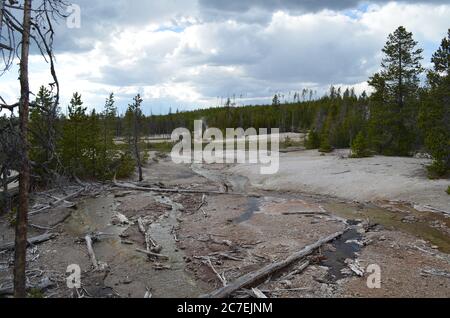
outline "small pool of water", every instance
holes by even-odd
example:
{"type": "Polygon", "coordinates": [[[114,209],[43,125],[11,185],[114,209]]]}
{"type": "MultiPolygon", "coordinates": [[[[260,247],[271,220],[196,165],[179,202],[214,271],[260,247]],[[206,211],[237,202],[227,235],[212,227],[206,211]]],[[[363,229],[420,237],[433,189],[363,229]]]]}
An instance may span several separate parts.
{"type": "Polygon", "coordinates": [[[341,271],[349,266],[345,262],[346,259],[356,259],[356,253],[361,250],[361,246],[355,242],[350,242],[354,240],[358,241],[361,239],[361,235],[354,229],[351,229],[345,233],[331,244],[335,248],[332,250],[327,250],[322,253],[325,258],[320,264],[329,268],[328,274],[325,278],[326,280],[334,282],[338,280],[348,276],[341,271]]]}
{"type": "Polygon", "coordinates": [[[248,200],[246,209],[242,215],[235,219],[233,221],[234,224],[237,224],[250,220],[256,212],[260,211],[261,202],[261,198],[249,197],[248,200]]]}

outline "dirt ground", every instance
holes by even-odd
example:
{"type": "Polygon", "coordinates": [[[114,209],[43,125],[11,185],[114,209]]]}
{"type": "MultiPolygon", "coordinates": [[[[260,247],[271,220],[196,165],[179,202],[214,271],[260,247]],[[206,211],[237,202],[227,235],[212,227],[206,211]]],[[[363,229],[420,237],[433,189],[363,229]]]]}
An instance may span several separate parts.
{"type": "MultiPolygon", "coordinates": [[[[140,186],[146,186],[207,191],[230,191],[222,194],[157,193],[118,188],[110,184],[94,185],[78,199],[75,207],[61,206],[30,217],[30,223],[40,228],[30,227],[29,238],[48,232],[57,233],[56,238],[29,248],[28,274],[30,287],[39,286],[44,282],[51,282],[35,297],[124,297],[143,298],[146,294],[156,298],[165,297],[197,297],[217,289],[243,275],[271,263],[282,260],[311,243],[350,226],[351,230],[335,241],[324,246],[312,255],[250,287],[257,287],[269,297],[450,297],[450,218],[444,214],[414,209],[414,204],[389,200],[383,197],[371,200],[336,197],[308,191],[299,191],[302,187],[300,179],[298,188],[272,189],[255,186],[255,181],[245,178],[242,168],[223,165],[197,166],[175,165],[166,157],[152,162],[144,168],[145,180],[140,186]],[[66,285],[67,266],[75,264],[81,268],[82,288],[70,289],[66,285]],[[372,263],[380,267],[381,288],[370,289],[366,283],[371,276],[366,270],[372,263]],[[146,241],[138,226],[139,220],[143,223],[153,242],[152,249],[159,257],[149,257],[136,249],[146,250],[146,241]],[[91,235],[96,239],[93,245],[97,260],[104,268],[94,270],[85,242],[85,235],[91,235]],[[297,271],[306,260],[310,263],[303,271],[297,271]]],[[[4,250],[0,255],[0,297],[7,296],[11,285],[13,252],[4,250]]],[[[3,215],[0,219],[0,245],[13,241],[14,232],[7,217],[3,215]]],[[[252,297],[251,290],[241,289],[232,295],[236,297],[252,297]]],[[[48,202],[48,195],[37,195],[34,204],[48,202]]],[[[63,197],[62,193],[54,192],[52,197],[63,197]]]]}

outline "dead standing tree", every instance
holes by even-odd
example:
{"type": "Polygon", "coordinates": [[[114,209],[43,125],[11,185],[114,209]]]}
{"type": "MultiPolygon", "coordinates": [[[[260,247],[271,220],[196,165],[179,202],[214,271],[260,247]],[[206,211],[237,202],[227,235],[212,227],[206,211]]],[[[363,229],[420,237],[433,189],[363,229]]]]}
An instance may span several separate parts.
{"type": "Polygon", "coordinates": [[[19,113],[19,124],[18,135],[21,146],[17,160],[19,164],[19,191],[16,224],[14,269],[14,296],[20,298],[26,297],[26,259],[28,214],[30,179],[30,164],[28,156],[28,126],[30,99],[28,65],[31,43],[35,44],[40,53],[50,65],[50,71],[54,81],[50,86],[56,89],[54,103],[56,108],[59,102],[59,85],[54,66],[54,58],[52,49],[54,33],[52,22],[59,17],[65,17],[65,9],[67,4],[61,0],[8,0],[7,4],[5,0],[0,0],[1,5],[0,24],[0,40],[2,44],[0,48],[4,63],[3,72],[7,71],[13,63],[16,57],[20,60],[19,66],[20,98],[18,102],[9,105],[0,95],[0,111],[7,109],[13,114],[18,107],[19,113]],[[16,17],[22,15],[22,22],[16,17]]]}

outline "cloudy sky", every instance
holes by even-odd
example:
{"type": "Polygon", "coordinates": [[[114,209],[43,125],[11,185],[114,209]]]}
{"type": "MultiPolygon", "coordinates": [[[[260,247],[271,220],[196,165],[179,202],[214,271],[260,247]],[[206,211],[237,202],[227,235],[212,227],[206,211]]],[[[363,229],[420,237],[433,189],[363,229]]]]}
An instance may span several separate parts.
{"type": "MultiPolygon", "coordinates": [[[[101,109],[109,92],[116,93],[119,108],[122,112],[137,92],[143,96],[145,113],[167,113],[169,108],[183,110],[219,105],[221,99],[235,95],[237,104],[268,102],[275,93],[281,92],[288,96],[290,92],[311,88],[322,94],[330,85],[355,86],[358,92],[367,88],[366,79],[379,68],[382,48],[389,33],[401,24],[414,33],[415,38],[424,49],[424,65],[428,66],[431,55],[436,49],[450,26],[450,5],[448,0],[370,1],[347,0],[101,0],[73,0],[81,9],[81,28],[68,28],[64,20],[57,27],[56,47],[57,69],[62,87],[62,103],[64,108],[74,91],[80,91],[87,107],[101,109]]],[[[32,90],[50,81],[47,66],[40,56],[31,56],[31,74],[32,90]]],[[[17,69],[13,69],[0,79],[0,95],[13,99],[18,94],[17,69]]]]}

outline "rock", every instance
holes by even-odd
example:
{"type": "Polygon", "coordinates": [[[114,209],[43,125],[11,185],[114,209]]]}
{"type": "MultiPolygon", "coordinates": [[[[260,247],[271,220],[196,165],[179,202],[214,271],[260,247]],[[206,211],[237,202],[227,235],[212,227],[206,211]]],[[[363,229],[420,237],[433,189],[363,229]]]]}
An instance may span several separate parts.
{"type": "Polygon", "coordinates": [[[380,236],[379,239],[379,241],[386,241],[386,237],[384,236],[380,236]]]}
{"type": "Polygon", "coordinates": [[[283,286],[287,288],[291,288],[292,286],[292,282],[288,280],[284,280],[280,282],[283,286]]]}
{"type": "Polygon", "coordinates": [[[131,194],[133,193],[130,191],[125,192],[115,193],[114,196],[116,198],[121,198],[131,194]]]}
{"type": "Polygon", "coordinates": [[[413,215],[410,215],[405,217],[402,219],[403,224],[404,223],[410,223],[417,222],[417,220],[413,215]]]}
{"type": "Polygon", "coordinates": [[[156,246],[155,246],[150,249],[151,251],[151,252],[159,254],[162,250],[163,249],[162,246],[158,245],[156,246]]]}

